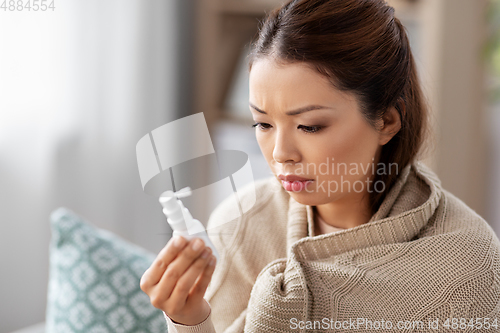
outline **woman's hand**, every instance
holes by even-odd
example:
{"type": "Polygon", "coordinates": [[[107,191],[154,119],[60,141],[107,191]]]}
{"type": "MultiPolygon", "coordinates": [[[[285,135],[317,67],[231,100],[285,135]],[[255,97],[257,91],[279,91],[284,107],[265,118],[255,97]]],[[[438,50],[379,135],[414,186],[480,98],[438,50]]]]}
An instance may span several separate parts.
{"type": "Polygon", "coordinates": [[[203,297],[210,281],[215,267],[215,259],[210,248],[205,246],[204,242],[198,238],[194,238],[189,242],[180,236],[171,239],[160,252],[155,260],[141,278],[140,287],[150,298],[151,304],[165,312],[174,322],[190,326],[199,324],[209,316],[210,306],[203,297]]]}

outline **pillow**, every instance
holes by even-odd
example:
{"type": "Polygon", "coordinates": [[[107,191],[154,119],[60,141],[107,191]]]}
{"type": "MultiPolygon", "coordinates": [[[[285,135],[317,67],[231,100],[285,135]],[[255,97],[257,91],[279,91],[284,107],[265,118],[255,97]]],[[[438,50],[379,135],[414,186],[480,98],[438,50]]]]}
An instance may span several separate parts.
{"type": "Polygon", "coordinates": [[[147,295],[140,288],[140,278],[156,257],[154,254],[124,240],[108,231],[96,228],[66,208],[60,208],[51,213],[51,223],[52,237],[50,247],[50,264],[47,309],[46,314],[46,333],[129,333],[167,333],[167,325],[162,311],[152,306],[147,295]]]}

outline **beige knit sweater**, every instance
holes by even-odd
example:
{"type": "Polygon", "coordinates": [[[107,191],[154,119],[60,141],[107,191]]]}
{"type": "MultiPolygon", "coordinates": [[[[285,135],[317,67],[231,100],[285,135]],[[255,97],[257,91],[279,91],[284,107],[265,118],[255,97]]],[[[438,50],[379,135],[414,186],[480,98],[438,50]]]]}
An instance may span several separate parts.
{"type": "MultiPolygon", "coordinates": [[[[274,177],[255,182],[257,201],[253,208],[241,217],[210,231],[210,235],[221,256],[205,296],[211,307],[211,313],[205,321],[195,326],[186,326],[173,323],[167,316],[168,332],[204,332],[209,333],[252,332],[365,332],[370,330],[408,332],[500,332],[500,242],[491,227],[477,214],[456,197],[443,189],[437,176],[421,162],[416,162],[404,168],[379,209],[366,224],[336,232],[314,236],[313,207],[303,205],[295,201],[274,177]]],[[[227,198],[210,216],[209,225],[229,214],[237,214],[227,198]]],[[[241,200],[251,200],[244,193],[241,200]]]]}

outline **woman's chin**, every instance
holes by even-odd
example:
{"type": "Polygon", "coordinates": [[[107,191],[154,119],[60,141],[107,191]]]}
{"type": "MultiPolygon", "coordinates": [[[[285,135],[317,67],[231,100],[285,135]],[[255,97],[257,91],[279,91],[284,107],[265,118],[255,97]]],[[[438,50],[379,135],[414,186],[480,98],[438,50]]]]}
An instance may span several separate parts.
{"type": "Polygon", "coordinates": [[[319,193],[313,192],[309,192],[305,191],[295,192],[288,191],[289,195],[296,201],[304,205],[308,205],[313,206],[321,204],[322,200],[321,201],[322,197],[319,193]]]}
{"type": "MultiPolygon", "coordinates": [[[[315,206],[326,204],[336,201],[339,197],[337,193],[330,193],[330,196],[326,195],[326,193],[321,193],[314,191],[315,192],[309,191],[292,192],[288,191],[289,195],[296,201],[304,205],[315,206]]],[[[342,197],[342,194],[339,196],[342,197]]]]}

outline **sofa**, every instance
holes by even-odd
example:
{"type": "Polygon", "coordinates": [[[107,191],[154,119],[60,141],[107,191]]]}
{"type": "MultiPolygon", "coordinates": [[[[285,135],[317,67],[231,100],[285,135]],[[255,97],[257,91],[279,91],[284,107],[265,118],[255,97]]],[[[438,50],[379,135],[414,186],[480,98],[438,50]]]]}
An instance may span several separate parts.
{"type": "Polygon", "coordinates": [[[149,302],[149,298],[140,288],[139,284],[141,276],[154,260],[155,254],[127,241],[108,231],[96,227],[69,209],[62,207],[52,212],[50,217],[51,235],[49,254],[49,279],[46,314],[46,321],[11,333],[162,333],[167,332],[166,322],[162,311],[153,307],[149,302]]]}

